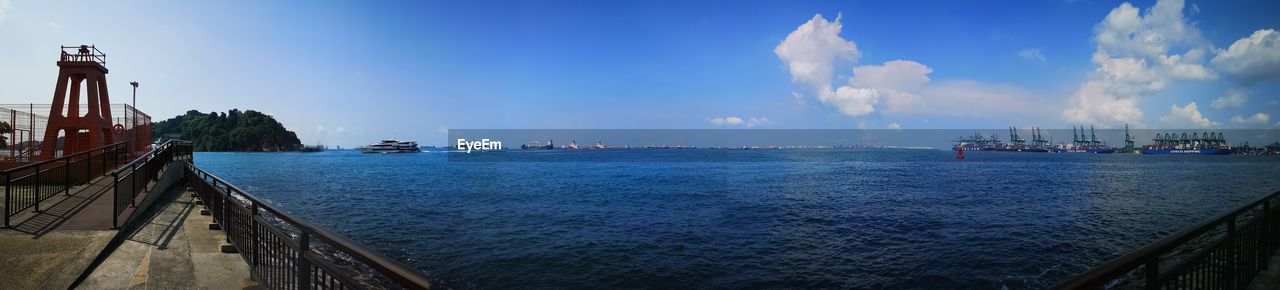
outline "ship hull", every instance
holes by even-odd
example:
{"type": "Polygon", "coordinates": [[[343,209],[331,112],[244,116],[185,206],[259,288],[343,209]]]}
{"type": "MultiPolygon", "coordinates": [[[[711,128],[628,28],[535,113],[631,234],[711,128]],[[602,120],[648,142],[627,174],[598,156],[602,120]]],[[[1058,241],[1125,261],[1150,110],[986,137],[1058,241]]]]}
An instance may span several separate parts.
{"type": "Polygon", "coordinates": [[[1046,153],[1050,151],[1048,149],[1032,148],[1023,148],[1019,149],[1011,148],[1000,148],[995,150],[997,151],[1016,152],[1027,152],[1046,153]]]}
{"type": "Polygon", "coordinates": [[[1229,149],[1145,149],[1140,151],[1143,154],[1171,154],[1194,155],[1228,155],[1233,152],[1229,149]]]}
{"type": "Polygon", "coordinates": [[[1053,152],[1056,153],[1080,153],[1101,154],[1111,154],[1115,153],[1115,149],[1054,149],[1053,152]]]}
{"type": "Polygon", "coordinates": [[[420,152],[420,149],[415,148],[407,149],[390,149],[372,148],[368,148],[360,147],[362,148],[357,148],[359,152],[366,153],[415,153],[420,152]]]}

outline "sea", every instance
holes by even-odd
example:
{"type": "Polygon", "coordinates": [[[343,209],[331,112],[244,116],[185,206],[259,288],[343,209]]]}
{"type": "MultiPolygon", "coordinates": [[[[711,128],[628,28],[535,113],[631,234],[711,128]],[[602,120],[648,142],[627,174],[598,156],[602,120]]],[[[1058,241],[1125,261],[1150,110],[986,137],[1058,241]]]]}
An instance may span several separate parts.
{"type": "Polygon", "coordinates": [[[438,288],[889,288],[1044,289],[1149,243],[1280,190],[1280,156],[1206,156],[992,152],[967,152],[964,161],[948,150],[831,148],[760,150],[660,149],[508,151],[483,153],[499,157],[475,161],[436,151],[405,154],[364,154],[351,150],[332,150],[316,153],[195,153],[195,164],[303,219],[348,237],[425,273],[438,288]]]}

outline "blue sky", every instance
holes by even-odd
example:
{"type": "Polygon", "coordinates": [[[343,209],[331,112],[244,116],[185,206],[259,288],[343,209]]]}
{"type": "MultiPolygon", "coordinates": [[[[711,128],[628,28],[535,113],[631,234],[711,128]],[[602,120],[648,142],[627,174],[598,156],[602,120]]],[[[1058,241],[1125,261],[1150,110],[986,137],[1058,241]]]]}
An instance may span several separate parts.
{"type": "Polygon", "coordinates": [[[1075,1],[688,1],[568,1],[318,2],[216,1],[176,3],[164,1],[86,2],[0,0],[0,103],[48,103],[55,79],[56,45],[92,43],[107,53],[113,103],[127,100],[129,81],[140,81],[139,108],[160,119],[190,110],[254,109],[273,115],[306,141],[350,146],[384,138],[443,140],[446,128],[1003,128],[1007,126],[1065,128],[1077,124],[1116,127],[1126,124],[1146,128],[1266,128],[1280,125],[1280,32],[1279,2],[1273,1],[1075,1]],[[1233,43],[1252,36],[1257,40],[1231,52],[1233,43]],[[812,65],[829,68],[828,73],[792,69],[812,65]],[[799,52],[780,53],[782,46],[799,52]]]}

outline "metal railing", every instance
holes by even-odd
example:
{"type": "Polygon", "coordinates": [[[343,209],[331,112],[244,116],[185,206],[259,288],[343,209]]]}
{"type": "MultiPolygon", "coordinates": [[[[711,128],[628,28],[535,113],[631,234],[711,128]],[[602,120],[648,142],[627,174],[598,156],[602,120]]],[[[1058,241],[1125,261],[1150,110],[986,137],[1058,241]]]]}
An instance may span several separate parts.
{"type": "Polygon", "coordinates": [[[27,164],[0,172],[0,177],[4,184],[4,227],[12,227],[10,218],[33,206],[36,212],[40,211],[40,202],[61,193],[69,194],[72,187],[89,183],[95,177],[103,175],[127,159],[126,141],[108,145],[53,159],[27,164]]]}
{"type": "Polygon", "coordinates": [[[1244,289],[1260,271],[1266,269],[1270,258],[1280,245],[1280,215],[1270,204],[1280,195],[1279,191],[1221,216],[1184,230],[1099,266],[1059,285],[1058,289],[1114,289],[1244,289]]]}
{"type": "Polygon", "coordinates": [[[362,289],[370,286],[396,288],[425,289],[431,286],[423,274],[344,237],[300,220],[190,163],[185,163],[185,179],[209,210],[214,219],[226,233],[227,238],[250,266],[252,276],[261,286],[271,289],[362,289]]]}
{"type": "Polygon", "coordinates": [[[158,180],[161,170],[174,159],[185,160],[190,160],[191,152],[191,145],[188,141],[176,140],[169,140],[130,162],[123,165],[111,172],[112,183],[109,189],[113,189],[113,204],[112,227],[119,228],[119,216],[128,208],[137,206],[137,196],[148,189],[149,182],[158,180]]]}
{"type": "Polygon", "coordinates": [[[61,46],[61,52],[59,61],[82,62],[94,62],[104,66],[106,65],[106,55],[99,50],[95,46],[89,45],[82,45],[78,46],[61,46]]]}

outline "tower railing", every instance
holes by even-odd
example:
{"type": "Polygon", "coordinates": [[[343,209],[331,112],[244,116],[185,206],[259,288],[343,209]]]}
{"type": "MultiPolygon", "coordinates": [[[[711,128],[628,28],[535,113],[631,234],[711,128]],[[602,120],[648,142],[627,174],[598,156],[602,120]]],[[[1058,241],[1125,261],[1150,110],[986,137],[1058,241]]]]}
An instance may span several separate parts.
{"type": "Polygon", "coordinates": [[[84,45],[80,46],[61,46],[61,53],[59,61],[74,62],[94,62],[104,66],[106,65],[106,55],[92,45],[84,45]]]}
{"type": "Polygon", "coordinates": [[[1096,267],[1061,284],[1057,288],[1066,289],[1244,289],[1261,270],[1267,269],[1269,260],[1280,247],[1280,214],[1271,204],[1280,196],[1280,192],[1276,192],[1249,204],[1205,222],[1181,231],[1096,267]]]}

